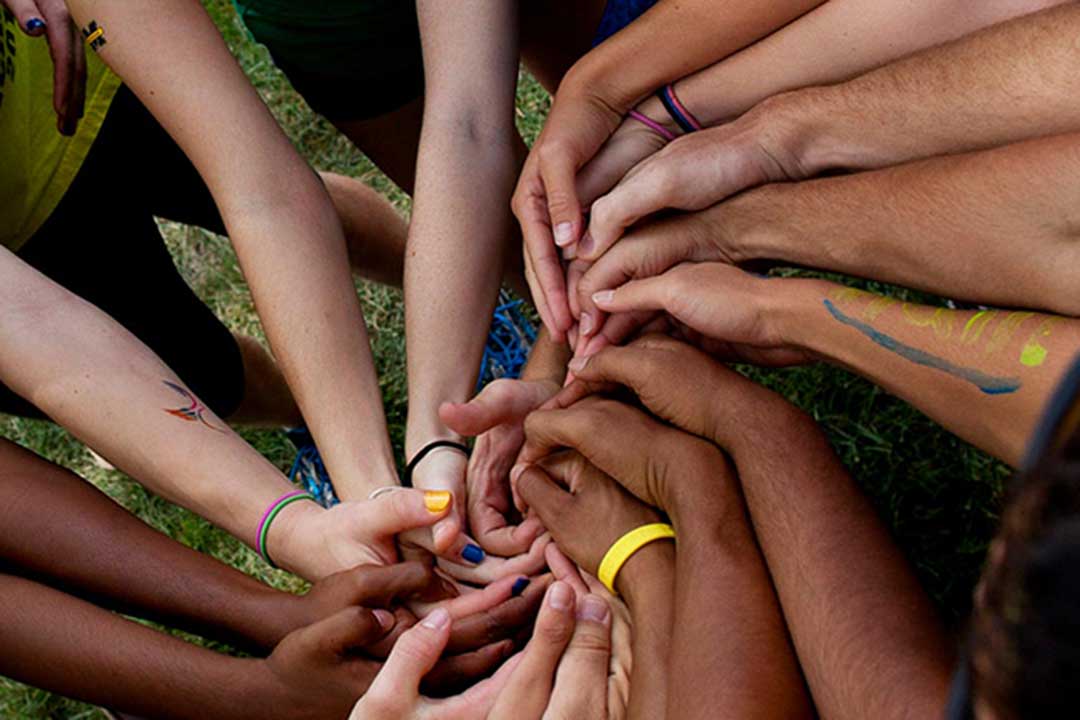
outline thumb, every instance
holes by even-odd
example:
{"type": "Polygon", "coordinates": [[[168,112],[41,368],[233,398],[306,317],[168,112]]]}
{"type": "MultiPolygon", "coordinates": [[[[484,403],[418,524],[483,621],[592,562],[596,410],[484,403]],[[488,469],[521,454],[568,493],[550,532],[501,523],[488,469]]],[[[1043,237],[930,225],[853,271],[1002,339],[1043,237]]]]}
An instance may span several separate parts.
{"type": "Polygon", "coordinates": [[[451,625],[451,616],[445,608],[438,608],[419,623],[401,635],[386,662],[366,694],[374,699],[399,697],[403,694],[410,696],[418,696],[421,680],[434,666],[443,652],[449,640],[451,625]]]}
{"type": "Polygon", "coordinates": [[[480,435],[498,425],[520,421],[534,406],[537,400],[537,394],[531,384],[526,381],[500,379],[489,384],[475,397],[467,403],[443,403],[439,409],[440,420],[455,432],[468,436],[480,435]]]}
{"type": "Polygon", "coordinates": [[[366,534],[378,538],[387,538],[408,530],[430,526],[448,515],[453,503],[453,494],[447,491],[400,488],[383,494],[372,500],[359,504],[364,514],[361,526],[366,534]]]}
{"type": "Polygon", "coordinates": [[[353,606],[345,609],[309,627],[305,631],[317,646],[342,657],[352,650],[374,644],[386,635],[396,622],[393,614],[383,610],[373,610],[353,606]]]}

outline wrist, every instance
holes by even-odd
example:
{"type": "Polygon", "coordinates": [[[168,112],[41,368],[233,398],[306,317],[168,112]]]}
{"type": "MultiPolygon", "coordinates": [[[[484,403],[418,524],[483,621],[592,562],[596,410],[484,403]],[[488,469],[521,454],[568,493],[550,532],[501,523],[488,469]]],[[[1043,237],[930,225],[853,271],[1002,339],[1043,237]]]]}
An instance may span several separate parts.
{"type": "Polygon", "coordinates": [[[661,101],[655,95],[651,95],[637,105],[634,109],[665,129],[677,138],[685,134],[683,130],[668,112],[661,101]]]}
{"type": "Polygon", "coordinates": [[[302,576],[308,575],[300,570],[313,557],[312,553],[318,551],[310,546],[316,533],[309,529],[313,521],[317,521],[327,511],[316,503],[309,500],[302,500],[288,505],[279,512],[267,530],[265,546],[267,555],[278,567],[302,576]]]}
{"type": "Polygon", "coordinates": [[[615,581],[616,590],[625,601],[632,614],[650,611],[655,608],[657,603],[671,603],[673,598],[675,563],[675,543],[669,540],[660,540],[649,544],[638,551],[624,564],[615,581]]]}

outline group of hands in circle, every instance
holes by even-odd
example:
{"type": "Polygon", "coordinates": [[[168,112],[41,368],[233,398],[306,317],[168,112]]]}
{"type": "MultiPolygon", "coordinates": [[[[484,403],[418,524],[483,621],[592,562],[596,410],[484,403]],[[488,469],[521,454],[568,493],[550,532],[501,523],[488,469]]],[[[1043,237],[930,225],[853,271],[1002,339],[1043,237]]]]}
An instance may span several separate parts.
{"type": "MultiPolygon", "coordinates": [[[[519,463],[469,498],[465,514],[503,543],[519,542],[529,549],[513,558],[490,558],[470,568],[447,552],[430,563],[401,559],[419,551],[412,541],[452,515],[452,506],[433,514],[426,506],[424,490],[403,488],[367,501],[342,503],[324,514],[351,518],[355,525],[351,554],[341,570],[318,580],[304,598],[311,618],[325,618],[287,634],[265,661],[286,692],[280,702],[313,717],[342,717],[351,710],[353,720],[492,718],[604,720],[627,717],[632,666],[630,608],[595,579],[604,556],[617,540],[636,528],[670,519],[679,533],[680,507],[706,512],[717,483],[736,482],[722,450],[707,437],[713,404],[680,379],[689,371],[711,388],[760,404],[765,390],[688,345],[665,336],[650,335],[618,348],[605,348],[582,367],[574,380],[533,411],[494,427],[521,440],[510,457],[519,463]],[[602,428],[620,428],[617,433],[598,432],[602,428]]],[[[515,397],[528,381],[504,381],[492,386],[483,399],[515,397]]]]}

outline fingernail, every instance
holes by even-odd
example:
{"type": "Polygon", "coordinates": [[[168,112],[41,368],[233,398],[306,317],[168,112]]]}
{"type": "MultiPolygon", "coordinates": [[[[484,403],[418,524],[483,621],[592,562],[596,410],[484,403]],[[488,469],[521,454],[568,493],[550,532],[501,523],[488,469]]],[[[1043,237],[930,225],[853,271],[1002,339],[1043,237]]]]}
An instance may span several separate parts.
{"type": "Polygon", "coordinates": [[[588,365],[589,358],[585,357],[574,357],[568,364],[568,369],[575,374],[579,373],[588,365]]]}
{"type": "Polygon", "coordinates": [[[396,619],[392,612],[382,609],[375,609],[373,613],[377,621],[384,630],[390,628],[396,623],[396,619]]]}
{"type": "Polygon", "coordinates": [[[452,494],[448,491],[424,491],[424,501],[426,509],[433,514],[440,514],[447,509],[452,501],[452,494]]]}
{"type": "Polygon", "coordinates": [[[461,554],[464,559],[469,562],[475,564],[481,563],[485,558],[485,551],[477,545],[471,543],[466,545],[461,554]]]}
{"type": "Polygon", "coordinates": [[[515,581],[511,589],[511,597],[518,597],[523,593],[530,583],[529,579],[525,577],[521,577],[515,581]]]}
{"type": "Polygon", "coordinates": [[[565,611],[570,608],[574,600],[574,593],[571,587],[567,583],[559,581],[553,584],[548,593],[548,603],[551,608],[560,611],[565,611]]]}
{"type": "Polygon", "coordinates": [[[434,630],[439,630],[446,626],[450,620],[450,616],[447,610],[443,608],[438,608],[431,613],[423,620],[422,625],[426,628],[434,630]]]}
{"type": "Polygon", "coordinates": [[[583,336],[587,336],[591,334],[594,326],[594,321],[590,312],[582,312],[579,324],[580,334],[583,336]]]}
{"type": "Polygon", "coordinates": [[[613,301],[614,291],[610,290],[602,291],[593,294],[592,297],[593,302],[598,305],[608,305],[613,301]]]}
{"type": "Polygon", "coordinates": [[[34,32],[41,29],[45,27],[45,23],[42,19],[34,17],[28,20],[26,23],[25,27],[28,32],[34,32]]]}
{"type": "Polygon", "coordinates": [[[556,225],[554,229],[554,237],[556,245],[560,247],[564,247],[570,244],[573,240],[572,230],[573,228],[572,223],[564,222],[556,225]]]}
{"type": "Polygon", "coordinates": [[[514,466],[511,470],[509,476],[512,484],[516,484],[521,475],[527,468],[527,464],[521,463],[514,466]]]}
{"type": "Polygon", "coordinates": [[[595,622],[602,624],[606,624],[610,611],[606,602],[600,598],[593,596],[586,596],[580,604],[578,609],[577,616],[580,619],[595,622]]]}
{"type": "Polygon", "coordinates": [[[579,254],[583,256],[591,254],[591,253],[595,247],[595,242],[590,233],[587,230],[578,245],[579,254]]]}

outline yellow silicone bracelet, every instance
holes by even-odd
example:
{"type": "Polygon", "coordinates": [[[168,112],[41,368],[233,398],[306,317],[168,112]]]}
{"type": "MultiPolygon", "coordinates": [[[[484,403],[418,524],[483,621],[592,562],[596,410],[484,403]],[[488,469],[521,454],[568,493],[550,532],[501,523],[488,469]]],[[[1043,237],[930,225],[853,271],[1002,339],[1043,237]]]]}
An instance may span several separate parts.
{"type": "Polygon", "coordinates": [[[603,557],[598,569],[598,578],[611,593],[617,595],[614,585],[618,574],[627,561],[639,550],[654,541],[666,539],[675,539],[675,532],[671,524],[661,523],[655,523],[639,527],[627,533],[615,542],[603,557]]]}

